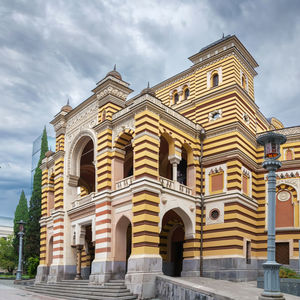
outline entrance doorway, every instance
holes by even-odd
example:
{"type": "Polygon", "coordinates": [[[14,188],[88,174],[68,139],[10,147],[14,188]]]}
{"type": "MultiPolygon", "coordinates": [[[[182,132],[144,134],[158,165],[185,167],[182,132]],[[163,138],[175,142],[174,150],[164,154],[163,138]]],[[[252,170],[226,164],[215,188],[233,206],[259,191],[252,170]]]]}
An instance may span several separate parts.
{"type": "Polygon", "coordinates": [[[169,210],[164,216],[162,222],[162,229],[160,235],[160,254],[163,259],[163,273],[166,275],[176,277],[180,277],[182,270],[183,258],[185,233],[184,224],[181,218],[174,210],[169,210]]]}
{"type": "Polygon", "coordinates": [[[128,260],[131,254],[132,248],[132,227],[131,223],[127,217],[122,216],[117,223],[115,231],[114,240],[115,247],[114,248],[114,256],[113,279],[124,279],[126,273],[128,268],[128,260]]]}
{"type": "Polygon", "coordinates": [[[127,273],[128,267],[128,260],[131,254],[132,246],[132,228],[131,223],[130,223],[127,228],[126,237],[127,235],[126,248],[126,266],[125,273],[127,273]]]}

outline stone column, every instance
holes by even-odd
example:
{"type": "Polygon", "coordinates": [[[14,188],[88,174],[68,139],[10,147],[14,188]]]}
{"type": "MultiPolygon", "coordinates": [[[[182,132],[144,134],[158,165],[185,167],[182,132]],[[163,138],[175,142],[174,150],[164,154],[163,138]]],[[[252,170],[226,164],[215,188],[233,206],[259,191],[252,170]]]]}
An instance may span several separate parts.
{"type": "Polygon", "coordinates": [[[82,280],[81,273],[81,261],[83,245],[76,245],[77,264],[76,265],[76,273],[75,280],[82,280]]]}
{"type": "MultiPolygon", "coordinates": [[[[135,137],[133,145],[134,149],[134,180],[132,186],[133,199],[132,212],[133,212],[132,225],[132,252],[128,262],[128,271],[125,278],[126,285],[133,293],[138,295],[142,299],[154,298],[155,294],[155,285],[156,275],[162,274],[162,259],[159,253],[159,208],[161,184],[159,182],[159,174],[158,170],[159,164],[159,149],[160,141],[158,137],[159,133],[159,117],[154,113],[146,109],[135,115],[135,137]],[[144,123],[147,123],[147,127],[145,127],[144,123]]],[[[146,100],[152,96],[144,95],[143,100],[146,100]]]]}

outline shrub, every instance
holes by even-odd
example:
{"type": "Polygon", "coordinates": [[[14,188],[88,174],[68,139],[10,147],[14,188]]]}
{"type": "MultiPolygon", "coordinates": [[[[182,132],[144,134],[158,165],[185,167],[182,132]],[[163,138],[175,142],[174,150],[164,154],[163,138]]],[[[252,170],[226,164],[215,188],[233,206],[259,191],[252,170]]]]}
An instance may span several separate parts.
{"type": "Polygon", "coordinates": [[[31,257],[28,259],[27,266],[27,272],[30,278],[34,278],[37,272],[37,268],[39,264],[39,258],[37,257],[31,257]]]}
{"type": "Polygon", "coordinates": [[[279,277],[282,278],[298,278],[297,273],[293,270],[286,267],[280,267],[279,273],[279,277]]]}

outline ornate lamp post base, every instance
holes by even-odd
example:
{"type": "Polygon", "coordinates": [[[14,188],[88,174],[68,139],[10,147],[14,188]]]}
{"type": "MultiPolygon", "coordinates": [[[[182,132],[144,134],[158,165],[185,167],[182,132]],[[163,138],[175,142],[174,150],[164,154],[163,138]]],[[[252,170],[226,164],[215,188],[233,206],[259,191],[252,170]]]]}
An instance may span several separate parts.
{"type": "Polygon", "coordinates": [[[259,296],[259,300],[276,299],[280,300],[284,300],[285,299],[281,292],[280,291],[279,269],[281,265],[274,261],[275,262],[269,261],[267,261],[267,262],[263,264],[264,272],[264,292],[259,296]]]}

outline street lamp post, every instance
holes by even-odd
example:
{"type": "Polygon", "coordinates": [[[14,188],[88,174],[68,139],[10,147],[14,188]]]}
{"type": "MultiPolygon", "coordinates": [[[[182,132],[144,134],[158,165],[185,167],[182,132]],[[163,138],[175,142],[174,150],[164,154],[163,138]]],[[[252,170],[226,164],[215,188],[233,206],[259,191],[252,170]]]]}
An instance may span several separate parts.
{"type": "Polygon", "coordinates": [[[24,232],[24,226],[26,223],[22,220],[18,222],[19,226],[19,233],[18,231],[19,238],[19,251],[18,268],[16,274],[16,281],[18,281],[22,280],[22,248],[24,232]]]}
{"type": "Polygon", "coordinates": [[[262,165],[268,172],[268,229],[267,252],[267,261],[263,264],[264,272],[264,291],[259,297],[260,300],[274,299],[281,300],[285,299],[280,291],[280,285],[279,272],[280,264],[277,263],[275,259],[275,224],[276,204],[275,200],[276,194],[276,170],[281,167],[281,162],[277,160],[280,156],[280,145],[286,143],[286,136],[272,132],[270,132],[261,136],[257,140],[258,144],[264,146],[264,161],[262,165]]]}

